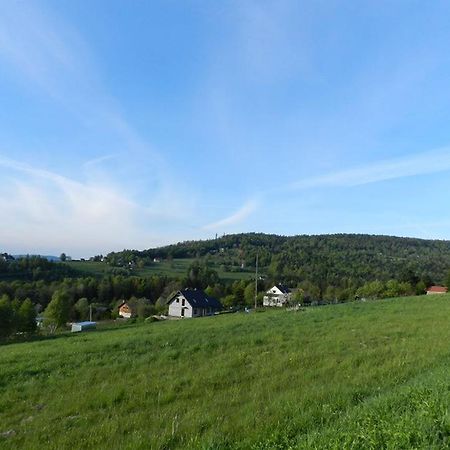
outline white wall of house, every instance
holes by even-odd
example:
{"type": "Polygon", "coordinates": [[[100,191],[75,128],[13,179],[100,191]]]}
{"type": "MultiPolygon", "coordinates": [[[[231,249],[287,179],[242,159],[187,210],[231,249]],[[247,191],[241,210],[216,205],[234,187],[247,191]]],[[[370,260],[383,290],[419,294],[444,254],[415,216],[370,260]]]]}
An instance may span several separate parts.
{"type": "Polygon", "coordinates": [[[169,305],[169,316],[178,317],[193,317],[193,309],[191,305],[187,301],[183,296],[179,295],[175,297],[169,305]]]}
{"type": "Polygon", "coordinates": [[[181,295],[176,296],[169,305],[169,310],[168,315],[174,317],[197,317],[213,315],[215,311],[212,307],[204,308],[192,307],[192,305],[181,295]],[[184,310],[184,314],[182,313],[184,310]]]}
{"type": "Polygon", "coordinates": [[[280,307],[284,306],[289,301],[291,297],[291,293],[284,294],[277,286],[275,286],[268,290],[263,298],[263,306],[275,306],[280,307]]]}

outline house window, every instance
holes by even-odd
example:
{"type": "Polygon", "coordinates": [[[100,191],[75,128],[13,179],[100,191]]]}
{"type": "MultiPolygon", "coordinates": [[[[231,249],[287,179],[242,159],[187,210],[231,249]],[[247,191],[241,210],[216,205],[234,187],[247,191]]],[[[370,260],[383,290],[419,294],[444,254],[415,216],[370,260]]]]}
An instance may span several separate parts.
{"type": "Polygon", "coordinates": [[[183,297],[182,302],[182,306],[185,306],[185,300],[183,297]]]}
{"type": "Polygon", "coordinates": [[[179,303],[179,298],[176,298],[176,303],[179,303]]]}

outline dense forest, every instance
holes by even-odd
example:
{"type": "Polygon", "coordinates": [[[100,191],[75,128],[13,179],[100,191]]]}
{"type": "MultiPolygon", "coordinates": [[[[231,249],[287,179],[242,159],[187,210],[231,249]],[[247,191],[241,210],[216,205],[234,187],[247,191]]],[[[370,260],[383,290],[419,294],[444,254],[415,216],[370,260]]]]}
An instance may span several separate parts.
{"type": "Polygon", "coordinates": [[[222,266],[230,270],[241,268],[254,268],[257,253],[260,267],[267,277],[293,285],[306,281],[318,284],[324,291],[327,286],[343,287],[360,286],[369,281],[386,281],[394,279],[415,284],[421,280],[426,284],[443,283],[450,267],[450,242],[434,240],[356,234],[344,234],[290,237],[255,233],[248,233],[225,236],[215,239],[200,241],[190,241],[168,246],[140,251],[128,250],[107,254],[106,261],[111,265],[118,266],[130,263],[151,264],[153,259],[188,258],[195,258],[205,262],[208,266],[222,266]]]}

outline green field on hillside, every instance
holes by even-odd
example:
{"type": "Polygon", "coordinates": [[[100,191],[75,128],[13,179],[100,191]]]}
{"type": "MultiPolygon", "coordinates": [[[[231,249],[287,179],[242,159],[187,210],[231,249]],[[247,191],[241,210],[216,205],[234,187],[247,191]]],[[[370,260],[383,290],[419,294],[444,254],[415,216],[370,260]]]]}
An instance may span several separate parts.
{"type": "MultiPolygon", "coordinates": [[[[195,259],[174,259],[171,261],[162,261],[158,263],[154,263],[150,266],[145,267],[141,269],[135,268],[131,274],[142,277],[148,277],[154,275],[166,276],[176,278],[180,278],[186,276],[189,267],[195,259]]],[[[65,264],[79,272],[81,276],[102,276],[111,273],[112,267],[107,264],[102,262],[84,261],[72,261],[65,264]]],[[[224,280],[234,280],[249,279],[255,276],[253,271],[248,271],[228,272],[223,270],[219,267],[211,267],[217,271],[220,278],[224,280]]]]}
{"type": "Polygon", "coordinates": [[[46,340],[0,346],[0,448],[95,449],[111,448],[130,449],[298,449],[369,449],[450,448],[450,295],[432,297],[427,296],[311,308],[296,312],[272,311],[248,314],[242,313],[207,318],[132,325],[83,334],[61,336],[46,340]]]}

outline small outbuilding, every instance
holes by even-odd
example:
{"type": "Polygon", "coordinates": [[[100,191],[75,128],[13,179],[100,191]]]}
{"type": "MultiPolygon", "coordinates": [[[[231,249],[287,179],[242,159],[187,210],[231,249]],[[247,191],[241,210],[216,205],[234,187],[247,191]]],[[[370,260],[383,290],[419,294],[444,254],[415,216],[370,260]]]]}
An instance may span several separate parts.
{"type": "Polygon", "coordinates": [[[168,300],[169,308],[169,316],[176,317],[194,317],[211,316],[222,309],[221,303],[216,299],[207,295],[203,290],[197,289],[184,289],[179,291],[168,300]]]}
{"type": "Polygon", "coordinates": [[[447,287],[439,286],[432,286],[427,289],[427,295],[441,294],[445,294],[448,292],[448,288],[447,287]]]}
{"type": "Polygon", "coordinates": [[[74,332],[91,331],[96,329],[96,322],[86,321],[85,322],[73,323],[72,322],[72,326],[71,331],[74,332]]]}

